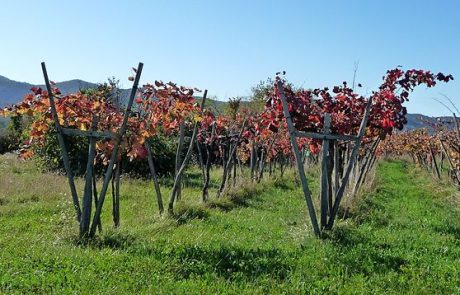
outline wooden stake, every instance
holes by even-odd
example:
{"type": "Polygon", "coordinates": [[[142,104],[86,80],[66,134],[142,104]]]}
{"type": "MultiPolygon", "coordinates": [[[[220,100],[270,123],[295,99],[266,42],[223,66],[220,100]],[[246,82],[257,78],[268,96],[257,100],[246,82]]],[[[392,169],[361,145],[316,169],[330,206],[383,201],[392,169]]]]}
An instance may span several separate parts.
{"type": "Polygon", "coordinates": [[[136,75],[126,110],[123,120],[122,124],[116,136],[112,153],[106,172],[104,177],[103,184],[95,213],[92,221],[90,233],[90,237],[93,237],[95,234],[98,222],[100,222],[100,218],[102,210],[102,208],[108,188],[109,183],[111,179],[114,165],[117,157],[119,148],[122,138],[126,132],[128,120],[131,114],[131,110],[135,95],[137,91],[139,82],[143,67],[143,63],[139,63],[137,70],[136,75]]]}
{"type": "Polygon", "coordinates": [[[229,170],[231,170],[233,161],[233,155],[235,154],[238,144],[241,139],[242,136],[245,129],[246,121],[246,119],[245,119],[241,128],[240,132],[234,145],[230,150],[230,152],[227,163],[224,165],[224,169],[222,181],[217,193],[216,197],[219,198],[225,187],[227,178],[227,173],[228,175],[229,170]]]}
{"type": "MultiPolygon", "coordinates": [[[[321,215],[320,219],[322,228],[326,227],[327,219],[328,208],[329,190],[329,175],[328,171],[329,161],[329,140],[323,140],[322,151],[321,177],[320,205],[320,209],[321,215]]],[[[331,119],[330,114],[326,113],[324,116],[324,120],[323,133],[327,135],[330,131],[330,127],[331,119]]]]}
{"type": "Polygon", "coordinates": [[[48,94],[50,105],[51,112],[53,117],[55,128],[56,130],[61,153],[63,160],[65,170],[67,175],[72,197],[73,205],[76,212],[76,217],[77,221],[81,222],[81,214],[82,214],[79,202],[79,200],[74,181],[74,177],[71,168],[66,145],[65,141],[59,121],[55,105],[54,98],[47,72],[46,66],[44,62],[42,62],[41,65],[48,94]]]}
{"type": "MultiPolygon", "coordinates": [[[[186,154],[178,171],[177,172],[171,193],[168,205],[168,212],[173,215],[173,210],[175,198],[178,196],[178,191],[182,184],[182,176],[185,171],[186,165],[187,165],[193,150],[194,143],[197,136],[199,123],[197,120],[194,125],[194,126],[190,143],[186,154]]],[[[205,90],[201,104],[201,111],[203,111],[207,95],[207,90],[205,90]]]]}
{"type": "Polygon", "coordinates": [[[114,226],[116,228],[118,228],[120,224],[120,186],[121,164],[121,158],[116,164],[115,168],[115,172],[112,179],[112,183],[114,183],[113,188],[113,199],[112,214],[114,226]]]}
{"type": "Polygon", "coordinates": [[[460,184],[460,178],[458,175],[457,170],[456,170],[451,158],[447,151],[447,150],[442,140],[440,140],[442,150],[445,155],[450,167],[451,173],[453,173],[454,176],[457,182],[456,184],[460,184]]]}
{"type": "Polygon", "coordinates": [[[360,127],[356,142],[355,140],[355,145],[352,151],[348,165],[343,179],[340,187],[337,193],[335,200],[328,223],[326,229],[331,229],[334,223],[340,204],[342,198],[351,172],[355,162],[357,159],[359,150],[361,143],[362,137],[363,139],[364,134],[371,108],[372,104],[372,96],[368,101],[362,121],[360,127]]]}
{"type": "Polygon", "coordinates": [[[156,195],[158,206],[160,216],[164,211],[163,201],[162,199],[160,187],[157,175],[155,168],[151,150],[150,146],[147,141],[144,144],[147,151],[147,156],[150,172],[154,183],[154,187],[156,192],[156,195]]]}
{"type": "MultiPolygon", "coordinates": [[[[335,142],[334,140],[334,183],[333,196],[336,196],[340,185],[340,170],[339,172],[340,166],[340,152],[339,147],[337,139],[335,142]]],[[[329,197],[329,214],[332,208],[333,204],[333,202],[332,195],[330,196],[329,197]]]]}
{"type": "Polygon", "coordinates": [[[441,177],[439,169],[437,164],[436,157],[433,150],[431,143],[429,147],[432,158],[433,163],[437,177],[439,178],[437,179],[441,179],[441,177]]]}
{"type": "Polygon", "coordinates": [[[291,143],[295,157],[304,195],[305,201],[306,201],[313,229],[316,236],[320,236],[321,232],[318,223],[314,206],[308,184],[304,169],[303,170],[302,158],[300,154],[295,135],[295,129],[293,125],[287,102],[285,97],[283,85],[281,81],[278,81],[277,85],[280,93],[280,97],[283,105],[284,114],[288,127],[290,138],[291,143]]]}
{"type": "Polygon", "coordinates": [[[206,145],[207,158],[206,162],[205,179],[202,191],[202,201],[205,202],[208,200],[209,195],[208,191],[210,179],[211,158],[214,136],[216,128],[216,124],[213,124],[211,130],[210,143],[206,145]]]}
{"type": "Polygon", "coordinates": [[[94,165],[94,161],[96,153],[96,138],[90,137],[87,166],[85,178],[85,186],[82,204],[83,209],[82,212],[80,226],[80,237],[84,238],[88,237],[90,223],[91,219],[92,201],[93,174],[94,165]]]}
{"type": "MultiPolygon", "coordinates": [[[[185,138],[185,125],[184,121],[181,121],[179,127],[179,133],[178,144],[176,152],[175,171],[175,179],[182,164],[182,161],[181,156],[183,151],[183,147],[185,138]]],[[[175,200],[179,200],[181,199],[181,195],[182,189],[180,185],[174,195],[175,200]]]]}

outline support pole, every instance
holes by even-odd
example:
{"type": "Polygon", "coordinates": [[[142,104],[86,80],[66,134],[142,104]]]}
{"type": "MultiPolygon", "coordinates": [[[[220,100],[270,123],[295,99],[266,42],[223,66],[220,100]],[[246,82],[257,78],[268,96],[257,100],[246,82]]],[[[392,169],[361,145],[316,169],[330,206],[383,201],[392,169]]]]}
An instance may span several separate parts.
{"type": "MultiPolygon", "coordinates": [[[[322,149],[321,181],[320,204],[320,210],[321,214],[320,219],[322,230],[326,226],[327,222],[328,205],[329,193],[329,175],[328,171],[329,161],[329,140],[323,140],[322,149]]],[[[327,134],[330,132],[330,128],[331,118],[329,113],[325,113],[324,118],[323,134],[327,134]]]]}
{"type": "Polygon", "coordinates": [[[60,148],[65,170],[67,175],[68,181],[70,187],[72,198],[74,208],[76,212],[76,218],[79,223],[81,220],[81,210],[79,200],[74,181],[74,177],[72,171],[70,167],[70,162],[68,156],[67,148],[65,143],[65,139],[62,132],[58,117],[54,100],[54,96],[51,87],[47,72],[46,66],[44,62],[42,62],[41,65],[48,94],[50,105],[51,112],[52,114],[60,148]]]}
{"type": "Polygon", "coordinates": [[[159,212],[161,216],[164,211],[163,201],[162,199],[160,187],[154,163],[150,145],[149,145],[147,141],[144,143],[147,151],[147,155],[148,163],[150,171],[154,184],[157,200],[159,212]]]}
{"type": "Polygon", "coordinates": [[[347,168],[339,189],[336,196],[335,200],[328,223],[326,229],[331,229],[334,223],[340,204],[342,198],[352,170],[353,166],[357,159],[359,150],[361,143],[364,134],[371,108],[372,104],[372,97],[370,97],[368,101],[365,109],[364,116],[362,120],[356,141],[351,154],[347,168]]]}
{"type": "Polygon", "coordinates": [[[136,75],[126,110],[121,127],[117,133],[115,140],[114,147],[112,153],[104,178],[103,184],[98,202],[91,226],[90,237],[94,236],[96,231],[97,225],[100,221],[101,211],[102,213],[102,208],[108,188],[109,183],[111,179],[114,165],[117,157],[119,148],[122,138],[126,132],[128,120],[131,113],[131,109],[138,86],[143,67],[143,63],[139,63],[137,70],[136,75]]]}
{"type": "Polygon", "coordinates": [[[306,201],[313,229],[316,236],[320,236],[321,234],[320,228],[319,228],[316,214],[314,206],[303,166],[302,160],[295,136],[295,129],[293,125],[287,102],[285,96],[283,85],[281,81],[277,82],[278,89],[282,103],[283,107],[284,114],[288,128],[289,132],[290,138],[291,143],[295,157],[304,195],[305,201],[306,201]]]}
{"type": "Polygon", "coordinates": [[[85,178],[85,185],[83,198],[82,203],[82,207],[83,207],[80,225],[80,238],[87,238],[88,236],[91,218],[92,202],[93,177],[94,169],[94,160],[96,153],[96,138],[90,136],[89,141],[90,141],[89,146],[87,166],[85,178]]]}

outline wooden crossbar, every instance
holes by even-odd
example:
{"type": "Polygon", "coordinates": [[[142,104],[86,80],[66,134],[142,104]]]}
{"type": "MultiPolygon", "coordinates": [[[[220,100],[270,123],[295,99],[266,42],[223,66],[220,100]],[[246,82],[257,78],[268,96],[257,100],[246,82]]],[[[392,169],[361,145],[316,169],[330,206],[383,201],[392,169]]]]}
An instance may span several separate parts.
{"type": "Polygon", "coordinates": [[[324,140],[335,140],[352,141],[356,141],[358,138],[358,136],[352,135],[348,135],[334,134],[330,133],[330,134],[321,133],[305,132],[296,130],[294,134],[295,134],[296,137],[300,137],[317,139],[324,140]]]}
{"type": "Polygon", "coordinates": [[[73,136],[77,136],[92,137],[104,139],[112,139],[116,137],[117,136],[115,133],[104,131],[81,130],[77,129],[65,128],[61,128],[62,132],[64,135],[73,136]]]}

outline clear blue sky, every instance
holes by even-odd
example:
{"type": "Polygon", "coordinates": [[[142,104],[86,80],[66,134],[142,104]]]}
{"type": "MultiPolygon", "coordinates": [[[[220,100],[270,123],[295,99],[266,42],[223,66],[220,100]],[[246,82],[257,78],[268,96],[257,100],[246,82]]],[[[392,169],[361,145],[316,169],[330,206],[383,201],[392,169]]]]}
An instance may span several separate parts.
{"type": "Polygon", "coordinates": [[[94,82],[102,82],[113,75],[119,78],[125,87],[129,87],[130,69],[140,61],[145,63],[142,83],[159,79],[209,90],[210,94],[224,100],[233,96],[249,95],[251,86],[281,70],[286,70],[288,79],[298,85],[309,87],[333,86],[345,80],[352,81],[354,62],[359,61],[357,81],[363,84],[362,92],[371,91],[378,86],[385,71],[398,65],[403,65],[405,69],[421,68],[453,74],[458,80],[435,89],[417,91],[408,106],[409,112],[436,115],[446,114],[445,109],[430,98],[440,97],[439,92],[449,95],[460,105],[460,1],[453,0],[437,1],[420,0],[398,1],[260,1],[254,0],[208,1],[20,1],[3,0],[0,5],[1,44],[0,74],[14,80],[42,83],[40,61],[46,61],[51,79],[57,81],[78,78],[94,82]]]}

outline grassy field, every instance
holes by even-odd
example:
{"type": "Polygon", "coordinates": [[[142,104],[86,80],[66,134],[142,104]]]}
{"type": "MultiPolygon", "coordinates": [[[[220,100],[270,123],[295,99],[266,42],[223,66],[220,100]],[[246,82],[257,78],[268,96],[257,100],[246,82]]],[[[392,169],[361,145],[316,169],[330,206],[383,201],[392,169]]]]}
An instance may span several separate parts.
{"type": "MultiPolygon", "coordinates": [[[[232,197],[204,206],[200,204],[199,180],[190,173],[187,188],[183,190],[184,204],[178,204],[177,216],[173,218],[158,217],[152,182],[123,178],[121,196],[121,229],[111,229],[110,214],[111,201],[106,203],[103,223],[105,232],[92,245],[79,245],[76,236],[78,229],[73,217],[68,189],[64,177],[37,172],[32,162],[22,163],[10,155],[0,156],[0,291],[7,293],[133,293],[170,294],[230,293],[247,294],[282,293],[296,294],[303,293],[460,293],[460,200],[456,191],[448,184],[434,181],[422,171],[404,162],[380,162],[374,189],[354,207],[352,218],[338,222],[336,227],[326,238],[319,240],[312,236],[301,191],[290,178],[264,182],[257,186],[241,185],[232,193],[232,197]]],[[[162,186],[165,199],[169,191],[162,186]]],[[[317,191],[317,184],[313,182],[313,191],[317,191]]]]}

